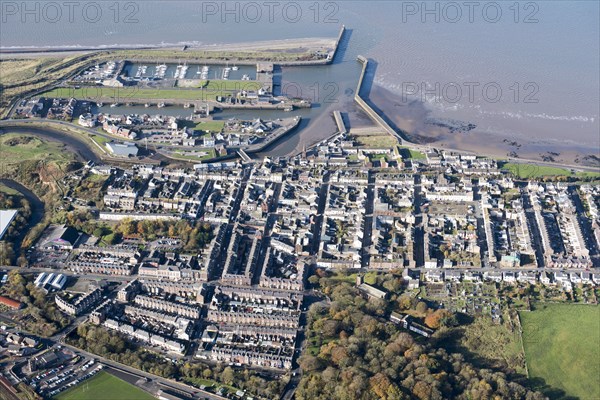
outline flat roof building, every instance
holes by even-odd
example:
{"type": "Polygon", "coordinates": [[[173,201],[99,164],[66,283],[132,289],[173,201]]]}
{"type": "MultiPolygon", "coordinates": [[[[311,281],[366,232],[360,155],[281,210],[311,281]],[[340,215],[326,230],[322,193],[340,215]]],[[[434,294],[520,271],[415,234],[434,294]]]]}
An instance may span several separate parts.
{"type": "Polygon", "coordinates": [[[73,248],[79,237],[79,232],[75,228],[71,227],[61,226],[56,225],[49,228],[50,232],[47,236],[42,247],[46,248],[73,249],[73,248]]]}
{"type": "Polygon", "coordinates": [[[18,212],[18,210],[0,210],[0,239],[3,239],[2,238],[8,229],[8,228],[16,216],[18,212]]]}
{"type": "Polygon", "coordinates": [[[106,147],[114,156],[121,157],[135,157],[138,153],[138,149],[136,145],[132,143],[126,142],[122,143],[110,142],[106,143],[106,147]]]}

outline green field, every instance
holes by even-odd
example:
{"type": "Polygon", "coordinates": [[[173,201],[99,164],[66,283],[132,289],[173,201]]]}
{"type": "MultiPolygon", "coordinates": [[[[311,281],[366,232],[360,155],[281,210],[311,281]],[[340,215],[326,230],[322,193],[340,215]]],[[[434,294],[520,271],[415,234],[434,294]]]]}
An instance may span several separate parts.
{"type": "Polygon", "coordinates": [[[102,371],[95,376],[66,391],[59,394],[53,399],[60,400],[156,400],[153,396],[134,386],[106,372],[102,371]]]}
{"type": "Polygon", "coordinates": [[[244,90],[252,90],[256,91],[262,87],[262,83],[255,81],[231,80],[209,80],[205,81],[201,81],[199,87],[211,90],[235,91],[244,90]]]}
{"type": "Polygon", "coordinates": [[[122,87],[107,87],[95,86],[74,88],[68,87],[62,87],[54,89],[44,93],[43,96],[51,98],[71,98],[96,100],[109,98],[116,102],[125,102],[155,100],[166,100],[170,99],[195,101],[198,100],[214,100],[216,96],[226,96],[241,90],[258,90],[262,85],[255,81],[222,81],[209,81],[203,88],[197,89],[179,88],[181,89],[164,89],[140,88],[136,86],[122,87]]]}
{"type": "Polygon", "coordinates": [[[95,135],[91,135],[92,140],[98,144],[103,148],[105,148],[106,143],[110,142],[112,140],[103,136],[95,135]]]}
{"type": "Polygon", "coordinates": [[[113,59],[121,59],[134,58],[137,60],[161,61],[167,59],[187,60],[189,62],[196,60],[200,61],[213,60],[220,62],[230,59],[256,61],[268,61],[272,62],[281,61],[297,61],[310,60],[313,56],[313,52],[317,48],[310,46],[305,49],[301,44],[296,47],[289,47],[284,46],[280,49],[249,49],[244,51],[224,50],[217,51],[213,50],[185,49],[185,51],[169,49],[170,50],[154,49],[142,50],[138,49],[132,50],[118,50],[111,53],[113,59]]]}
{"type": "Polygon", "coordinates": [[[3,163],[11,164],[12,163],[19,163],[25,160],[63,161],[69,157],[64,156],[63,144],[43,140],[31,135],[23,134],[9,134],[11,133],[0,136],[0,152],[3,163]]]}
{"type": "Polygon", "coordinates": [[[359,146],[370,148],[391,148],[398,144],[397,139],[390,135],[384,134],[379,135],[356,135],[355,138],[359,146]]]}
{"type": "Polygon", "coordinates": [[[408,158],[418,160],[426,159],[426,155],[420,151],[401,146],[399,146],[399,151],[401,155],[405,158],[408,158]]]}
{"type": "Polygon", "coordinates": [[[530,377],[537,386],[537,379],[544,379],[545,385],[541,384],[539,388],[552,398],[571,398],[576,397],[582,400],[593,400],[600,399],[600,306],[577,305],[571,304],[547,304],[537,306],[534,311],[520,313],[523,331],[523,341],[526,359],[530,377]]]}
{"type": "Polygon", "coordinates": [[[207,132],[220,132],[222,131],[226,121],[222,121],[216,120],[214,121],[207,121],[199,122],[199,123],[195,125],[195,130],[201,130],[207,132]]]}
{"type": "Polygon", "coordinates": [[[501,169],[509,172],[518,178],[523,179],[532,179],[545,177],[560,176],[586,178],[600,178],[600,173],[588,172],[574,172],[568,169],[564,168],[547,166],[543,166],[532,164],[508,163],[504,163],[501,168],[501,169]]]}

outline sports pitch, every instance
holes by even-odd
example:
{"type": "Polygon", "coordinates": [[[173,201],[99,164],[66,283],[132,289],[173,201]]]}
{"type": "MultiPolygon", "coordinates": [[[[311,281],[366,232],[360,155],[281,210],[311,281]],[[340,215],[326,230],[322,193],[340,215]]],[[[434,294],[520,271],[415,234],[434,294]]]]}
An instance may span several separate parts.
{"type": "Polygon", "coordinates": [[[102,371],[95,376],[83,382],[76,386],[57,395],[52,399],[59,400],[156,400],[153,396],[134,386],[106,372],[102,371]]]}

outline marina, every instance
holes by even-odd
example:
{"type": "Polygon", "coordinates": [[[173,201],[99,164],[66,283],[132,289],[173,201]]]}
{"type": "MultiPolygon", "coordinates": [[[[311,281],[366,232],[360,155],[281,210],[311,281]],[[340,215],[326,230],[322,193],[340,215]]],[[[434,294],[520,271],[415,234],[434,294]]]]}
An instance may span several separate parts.
{"type": "Polygon", "coordinates": [[[151,65],[131,61],[133,62],[126,62],[123,68],[124,76],[138,82],[155,82],[164,80],[168,81],[173,80],[207,80],[211,79],[236,80],[255,80],[257,75],[256,64],[252,65],[229,66],[220,64],[211,64],[175,63],[167,63],[155,65],[151,65]]]}

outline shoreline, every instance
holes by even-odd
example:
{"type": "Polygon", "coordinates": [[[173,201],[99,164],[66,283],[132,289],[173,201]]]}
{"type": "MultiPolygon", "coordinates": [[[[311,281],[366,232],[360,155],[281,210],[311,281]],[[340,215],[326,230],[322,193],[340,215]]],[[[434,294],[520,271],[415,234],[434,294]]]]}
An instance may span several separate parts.
{"type": "Polygon", "coordinates": [[[516,161],[546,163],[542,157],[556,153],[558,154],[552,164],[564,166],[568,165],[573,168],[592,169],[599,170],[600,166],[594,165],[583,161],[586,157],[596,154],[594,148],[588,145],[577,143],[563,142],[550,139],[542,140],[511,135],[502,135],[483,131],[476,128],[467,132],[453,132],[447,127],[437,125],[428,122],[432,112],[425,104],[414,102],[402,105],[401,96],[386,88],[374,83],[370,93],[364,95],[379,111],[385,117],[398,129],[407,135],[408,139],[417,146],[468,152],[500,159],[508,159],[516,161]],[[517,154],[516,158],[512,152],[517,154]]]}
{"type": "MultiPolygon", "coordinates": [[[[589,158],[595,153],[592,147],[582,144],[497,134],[476,129],[467,132],[453,131],[446,126],[431,123],[430,118],[432,112],[426,105],[415,102],[404,104],[399,101],[400,95],[374,82],[369,93],[359,94],[367,65],[363,61],[362,72],[355,94],[354,103],[368,116],[369,112],[365,110],[365,105],[375,113],[368,118],[377,125],[389,132],[389,122],[398,137],[408,144],[418,147],[433,147],[457,151],[470,152],[497,158],[545,161],[547,157],[552,157],[555,163],[562,165],[567,164],[581,168],[599,168],[589,158]]],[[[170,49],[185,54],[188,50],[191,56],[194,51],[252,51],[259,52],[263,49],[282,51],[301,48],[297,46],[329,46],[335,52],[344,31],[343,25],[337,38],[305,38],[247,42],[218,45],[214,44],[189,47],[182,51],[182,48],[164,47],[160,45],[128,48],[117,47],[112,50],[105,48],[83,49],[79,48],[23,49],[24,53],[6,52],[7,49],[0,49],[0,59],[46,57],[57,57],[62,54],[71,55],[126,51],[165,51],[170,49]]],[[[275,62],[279,65],[318,65],[329,64],[331,60],[322,59],[307,61],[275,62]]],[[[238,64],[253,64],[257,62],[240,60],[238,64]]],[[[296,149],[302,146],[297,142],[296,149]]]]}
{"type": "Polygon", "coordinates": [[[163,44],[116,45],[96,46],[59,46],[37,47],[22,46],[0,47],[0,56],[2,58],[11,56],[16,57],[22,56],[37,57],[41,57],[45,55],[68,54],[72,55],[83,54],[91,52],[145,50],[174,50],[181,51],[185,46],[185,51],[237,51],[241,52],[264,51],[283,51],[304,48],[326,47],[332,50],[336,47],[337,37],[317,37],[313,38],[279,39],[258,41],[230,43],[196,44],[177,43],[163,44]]]}

